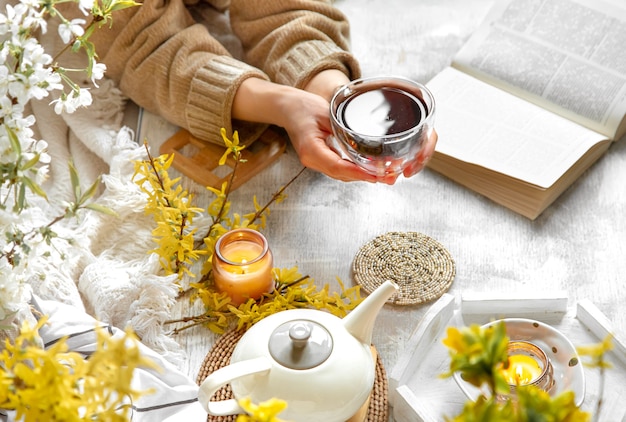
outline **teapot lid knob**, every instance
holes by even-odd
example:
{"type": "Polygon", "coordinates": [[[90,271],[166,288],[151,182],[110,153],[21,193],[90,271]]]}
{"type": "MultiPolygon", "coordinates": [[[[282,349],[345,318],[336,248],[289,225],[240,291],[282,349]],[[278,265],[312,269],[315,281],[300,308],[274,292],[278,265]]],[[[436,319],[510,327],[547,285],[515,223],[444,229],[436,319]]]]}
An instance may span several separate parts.
{"type": "Polygon", "coordinates": [[[333,343],[330,333],[321,325],[313,321],[307,320],[294,320],[283,323],[274,330],[269,340],[269,350],[270,354],[275,361],[281,365],[291,369],[301,370],[310,369],[319,365],[328,359],[332,351],[333,343]]]}
{"type": "Polygon", "coordinates": [[[305,321],[296,322],[291,325],[289,329],[289,336],[295,348],[301,348],[306,346],[311,335],[312,329],[309,323],[305,321]]]}

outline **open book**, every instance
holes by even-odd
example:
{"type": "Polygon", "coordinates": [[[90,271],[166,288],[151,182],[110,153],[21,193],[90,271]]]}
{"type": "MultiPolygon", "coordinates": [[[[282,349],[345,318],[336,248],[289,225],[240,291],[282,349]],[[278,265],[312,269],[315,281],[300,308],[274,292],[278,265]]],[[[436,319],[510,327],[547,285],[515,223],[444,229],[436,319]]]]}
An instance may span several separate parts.
{"type": "Polygon", "coordinates": [[[626,131],[626,2],[601,0],[498,0],[483,23],[462,48],[449,66],[427,83],[436,98],[436,127],[439,139],[435,154],[429,163],[430,168],[467,187],[531,219],[538,216],[610,147],[611,142],[622,137],[626,131]]]}

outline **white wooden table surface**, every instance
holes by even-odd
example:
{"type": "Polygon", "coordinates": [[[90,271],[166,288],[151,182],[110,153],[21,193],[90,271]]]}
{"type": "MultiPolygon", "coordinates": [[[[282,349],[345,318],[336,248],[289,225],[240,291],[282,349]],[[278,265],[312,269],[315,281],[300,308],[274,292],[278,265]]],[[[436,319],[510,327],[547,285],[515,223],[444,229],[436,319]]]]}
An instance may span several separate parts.
{"type": "MultiPolygon", "coordinates": [[[[448,293],[459,296],[465,292],[506,293],[539,296],[546,292],[566,291],[573,303],[587,298],[606,315],[618,333],[626,333],[626,140],[612,145],[607,155],[589,170],[537,220],[530,221],[428,170],[410,179],[401,179],[394,186],[339,182],[311,171],[306,172],[286,191],[288,198],[280,204],[273,204],[265,233],[270,243],[277,267],[298,266],[301,273],[310,275],[320,284],[336,286],[336,277],[351,285],[351,264],[359,248],[374,237],[390,231],[418,231],[434,238],[449,250],[456,263],[456,277],[448,293]]],[[[334,3],[347,13],[352,23],[352,47],[362,65],[364,75],[397,74],[425,82],[445,66],[486,13],[494,0],[338,0],[334,3]]],[[[413,306],[386,306],[378,317],[374,333],[374,342],[389,374],[405,350],[409,337],[431,304],[413,306]]],[[[233,209],[243,213],[251,211],[253,194],[263,203],[302,168],[293,150],[288,148],[285,156],[232,194],[233,209]]],[[[215,339],[206,328],[194,328],[176,337],[190,356],[181,369],[194,378],[215,339]]],[[[178,129],[148,113],[144,115],[141,137],[148,139],[154,150],[178,129]]],[[[185,300],[181,302],[175,312],[187,315],[200,309],[190,310],[185,300]]],[[[206,198],[204,187],[190,182],[186,185],[206,198]]]]}

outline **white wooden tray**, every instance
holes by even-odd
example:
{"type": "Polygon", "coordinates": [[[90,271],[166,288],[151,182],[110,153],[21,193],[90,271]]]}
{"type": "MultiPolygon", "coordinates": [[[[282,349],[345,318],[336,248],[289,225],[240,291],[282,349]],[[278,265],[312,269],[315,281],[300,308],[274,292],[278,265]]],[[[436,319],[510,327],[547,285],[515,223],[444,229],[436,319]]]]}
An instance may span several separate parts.
{"type": "MultiPolygon", "coordinates": [[[[626,422],[626,344],[618,334],[613,332],[610,322],[591,302],[584,300],[569,307],[567,294],[558,292],[542,298],[529,298],[477,295],[465,294],[459,300],[447,293],[434,303],[419,323],[407,344],[407,349],[392,369],[389,381],[389,398],[395,422],[441,422],[445,416],[452,417],[460,413],[464,404],[468,399],[452,377],[444,378],[439,377],[449,369],[448,349],[442,344],[448,326],[467,326],[473,323],[483,324],[497,319],[508,318],[528,318],[548,324],[558,330],[576,346],[596,343],[612,332],[614,348],[608,357],[614,367],[605,372],[603,403],[599,421],[626,422]]],[[[595,413],[600,391],[600,377],[598,369],[584,367],[586,389],[582,409],[595,413]]]]}

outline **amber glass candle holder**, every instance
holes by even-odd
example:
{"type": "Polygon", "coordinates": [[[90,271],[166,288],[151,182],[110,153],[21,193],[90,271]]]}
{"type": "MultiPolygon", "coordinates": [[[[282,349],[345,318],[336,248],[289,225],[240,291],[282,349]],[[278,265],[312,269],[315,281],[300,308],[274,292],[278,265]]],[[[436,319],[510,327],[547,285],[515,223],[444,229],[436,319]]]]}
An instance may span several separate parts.
{"type": "Polygon", "coordinates": [[[527,385],[531,385],[536,387],[549,393],[554,384],[553,368],[549,359],[543,350],[535,344],[525,341],[510,341],[507,347],[507,351],[509,358],[509,364],[508,368],[502,368],[502,373],[510,387],[510,395],[515,397],[518,386],[527,385]]]}
{"type": "Polygon", "coordinates": [[[273,257],[266,238],[260,232],[249,229],[242,228],[232,230],[224,234],[217,240],[212,260],[212,266],[214,285],[218,291],[227,293],[235,306],[245,302],[250,298],[257,300],[261,298],[263,294],[272,292],[274,288],[274,283],[272,271],[273,265],[273,257]]]}

